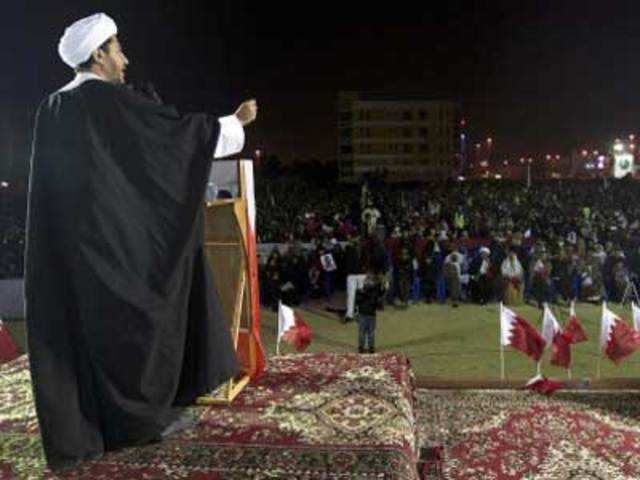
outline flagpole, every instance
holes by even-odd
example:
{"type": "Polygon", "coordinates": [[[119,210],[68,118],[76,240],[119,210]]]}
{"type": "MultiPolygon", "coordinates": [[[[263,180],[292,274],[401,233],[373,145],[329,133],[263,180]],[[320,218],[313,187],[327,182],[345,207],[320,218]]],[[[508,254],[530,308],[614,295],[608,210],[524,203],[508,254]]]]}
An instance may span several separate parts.
{"type": "MultiPolygon", "coordinates": [[[[541,325],[541,331],[544,336],[544,327],[545,311],[544,309],[548,308],[548,306],[546,302],[544,302],[543,307],[544,307],[542,316],[541,325]]],[[[537,363],[537,368],[536,372],[537,376],[541,376],[541,371],[542,355],[540,359],[537,363]]],[[[544,354],[544,350],[546,350],[546,344],[543,351],[543,356],[544,354]]]]}
{"type": "MultiPolygon", "coordinates": [[[[568,367],[567,368],[567,378],[568,380],[572,380],[572,375],[571,366],[570,366],[568,367]]],[[[574,301],[572,300],[570,304],[569,311],[569,317],[570,319],[572,315],[572,311],[574,307],[574,301]]],[[[567,322],[566,320],[563,326],[563,332],[567,330],[566,329],[567,322]]],[[[559,309],[560,311],[560,307],[556,307],[559,309]]]]}
{"type": "Polygon", "coordinates": [[[501,368],[501,381],[504,382],[505,380],[505,368],[504,351],[504,347],[502,344],[502,340],[500,343],[500,348],[501,368]]]}
{"type": "Polygon", "coordinates": [[[277,327],[277,336],[276,351],[276,355],[279,356],[280,352],[279,353],[280,339],[280,324],[281,300],[279,300],[278,302],[278,306],[277,327]]]}
{"type": "Polygon", "coordinates": [[[601,350],[602,346],[601,344],[602,338],[602,325],[604,313],[607,304],[604,301],[602,305],[601,324],[601,328],[600,337],[596,343],[597,345],[597,353],[598,351],[597,360],[597,364],[596,379],[600,381],[601,375],[601,360],[602,354],[601,350]]]}
{"type": "Polygon", "coordinates": [[[501,374],[501,382],[505,382],[505,365],[504,352],[504,348],[502,340],[502,302],[500,302],[499,307],[499,336],[500,352],[501,374]]]}
{"type": "MultiPolygon", "coordinates": [[[[570,303],[569,312],[569,318],[571,318],[571,316],[574,306],[574,301],[573,299],[570,303]]],[[[572,378],[571,366],[570,365],[567,369],[567,376],[568,380],[571,380],[572,378]]],[[[567,330],[566,329],[567,322],[566,319],[563,327],[563,331],[567,330]]]]}

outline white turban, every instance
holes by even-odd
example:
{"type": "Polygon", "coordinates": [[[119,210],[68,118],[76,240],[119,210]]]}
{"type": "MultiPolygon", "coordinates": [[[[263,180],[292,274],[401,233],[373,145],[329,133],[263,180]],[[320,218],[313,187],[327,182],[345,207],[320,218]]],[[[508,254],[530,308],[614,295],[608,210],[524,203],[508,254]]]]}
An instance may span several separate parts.
{"type": "Polygon", "coordinates": [[[88,60],[93,52],[112,36],[117,34],[117,27],[113,19],[104,13],[98,13],[93,15],[80,19],[65,29],[65,31],[58,44],[58,52],[63,61],[72,68],[88,60]]]}

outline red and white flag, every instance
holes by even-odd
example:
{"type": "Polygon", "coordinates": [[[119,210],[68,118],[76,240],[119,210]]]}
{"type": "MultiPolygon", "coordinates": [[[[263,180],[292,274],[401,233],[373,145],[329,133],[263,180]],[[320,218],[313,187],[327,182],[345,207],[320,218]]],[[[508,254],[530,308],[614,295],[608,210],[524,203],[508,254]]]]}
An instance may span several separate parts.
{"type": "Polygon", "coordinates": [[[576,314],[575,309],[575,305],[572,301],[570,309],[570,314],[569,319],[564,328],[564,331],[570,333],[572,336],[572,343],[578,343],[586,341],[587,337],[581,324],[576,314]]]}
{"type": "Polygon", "coordinates": [[[571,333],[563,331],[553,313],[545,302],[544,308],[542,336],[547,345],[551,345],[552,353],[550,363],[553,365],[569,368],[571,363],[571,351],[570,347],[573,337],[571,333]]]}
{"type": "Polygon", "coordinates": [[[636,331],[621,318],[607,308],[606,303],[603,303],[602,312],[602,316],[600,346],[609,359],[613,361],[616,365],[620,364],[624,358],[636,351],[640,346],[640,332],[636,331]]]}
{"type": "Polygon", "coordinates": [[[304,321],[299,314],[295,313],[293,309],[281,303],[280,302],[278,314],[278,332],[277,343],[279,344],[281,339],[293,346],[298,352],[306,350],[312,340],[312,332],[310,327],[304,321]]]}
{"type": "Polygon", "coordinates": [[[18,349],[9,332],[0,318],[0,364],[8,362],[15,359],[19,356],[18,349]]]}
{"type": "Polygon", "coordinates": [[[562,331],[560,325],[552,312],[546,303],[544,303],[543,318],[542,336],[548,346],[552,343],[554,336],[562,331]]]}
{"type": "Polygon", "coordinates": [[[567,383],[554,381],[547,378],[540,374],[539,374],[534,377],[526,384],[524,388],[538,393],[546,396],[550,396],[557,390],[565,387],[567,383]]]}
{"type": "Polygon", "coordinates": [[[632,316],[635,330],[640,332],[640,309],[633,301],[632,303],[632,316]]]}
{"type": "Polygon", "coordinates": [[[504,346],[511,346],[519,350],[529,356],[537,362],[541,357],[545,347],[545,341],[535,328],[530,325],[527,321],[508,308],[500,304],[501,343],[504,346]]]}

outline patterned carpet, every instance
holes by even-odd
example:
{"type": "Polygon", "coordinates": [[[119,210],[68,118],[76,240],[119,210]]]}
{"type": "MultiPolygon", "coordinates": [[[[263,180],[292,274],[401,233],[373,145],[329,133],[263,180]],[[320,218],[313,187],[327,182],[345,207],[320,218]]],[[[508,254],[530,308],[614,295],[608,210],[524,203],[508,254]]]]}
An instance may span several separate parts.
{"type": "Polygon", "coordinates": [[[271,359],[266,372],[259,381],[246,388],[231,407],[194,408],[190,411],[200,419],[196,427],[184,431],[158,444],[112,452],[100,460],[86,463],[79,469],[56,476],[46,469],[40,445],[26,357],[0,367],[0,479],[146,479],[183,479],[187,480],[246,479],[416,479],[417,445],[413,377],[406,357],[393,354],[365,355],[340,355],[323,353],[285,356],[271,359]]]}
{"type": "Polygon", "coordinates": [[[640,392],[560,392],[549,398],[522,391],[492,391],[418,390],[418,411],[419,439],[423,445],[444,446],[440,476],[433,467],[429,478],[495,480],[529,479],[543,480],[631,480],[640,478],[640,392]]]}
{"type": "Polygon", "coordinates": [[[0,368],[0,479],[181,479],[190,480],[245,479],[417,479],[416,465],[418,446],[422,446],[423,459],[434,456],[434,446],[442,446],[442,462],[418,463],[422,478],[511,480],[522,479],[585,480],[628,480],[640,478],[640,392],[560,392],[549,398],[522,391],[468,390],[413,390],[413,378],[405,358],[394,354],[362,355],[307,354],[272,358],[265,376],[245,390],[232,407],[195,408],[190,410],[199,421],[197,426],[172,437],[162,443],[110,453],[99,461],[87,463],[81,469],[56,477],[45,468],[31,396],[31,386],[25,356],[0,368]]]}

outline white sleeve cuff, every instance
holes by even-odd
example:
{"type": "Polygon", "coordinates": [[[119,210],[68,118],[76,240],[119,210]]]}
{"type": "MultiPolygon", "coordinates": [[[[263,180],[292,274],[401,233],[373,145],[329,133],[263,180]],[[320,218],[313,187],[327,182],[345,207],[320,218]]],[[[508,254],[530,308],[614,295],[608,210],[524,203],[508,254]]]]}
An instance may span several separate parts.
{"type": "Polygon", "coordinates": [[[245,138],[244,130],[242,125],[235,115],[228,115],[230,116],[220,117],[218,120],[220,124],[220,131],[214,155],[214,158],[221,158],[238,153],[244,148],[245,138]]]}

